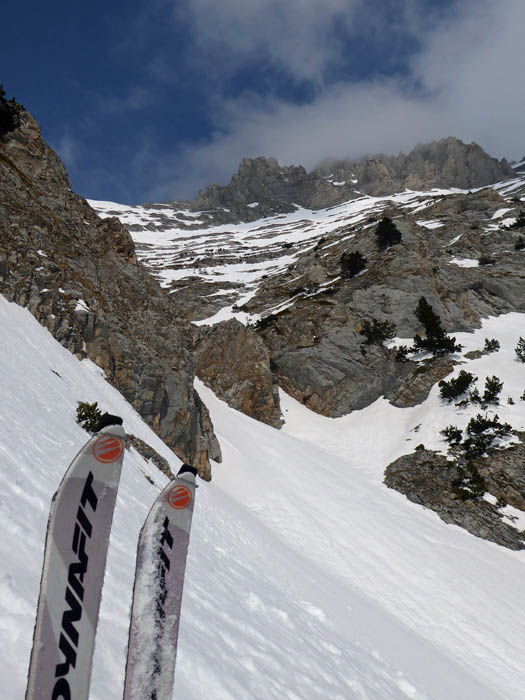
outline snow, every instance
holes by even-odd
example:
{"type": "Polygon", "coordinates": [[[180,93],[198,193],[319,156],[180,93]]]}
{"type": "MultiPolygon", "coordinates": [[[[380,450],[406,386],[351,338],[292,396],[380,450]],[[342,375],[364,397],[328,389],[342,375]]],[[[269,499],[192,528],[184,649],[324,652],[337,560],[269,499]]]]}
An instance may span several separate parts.
{"type": "Polygon", "coordinates": [[[507,212],[512,211],[512,209],[507,207],[498,209],[494,214],[493,213],[492,219],[497,219],[503,217],[507,212]]]}
{"type": "MultiPolygon", "coordinates": [[[[158,206],[128,206],[93,200],[89,202],[102,217],[118,215],[124,225],[142,229],[129,231],[137,245],[137,254],[150,268],[163,287],[169,288],[172,284],[191,277],[196,277],[207,283],[233,282],[237,287],[239,298],[212,316],[196,323],[209,325],[234,317],[245,324],[253,318],[233,307],[241,305],[240,299],[247,293],[254,296],[264,276],[280,273],[295,262],[309,247],[313,247],[321,237],[326,237],[346,226],[363,223],[372,215],[378,216],[390,204],[417,210],[430,206],[435,199],[459,190],[435,189],[429,192],[408,191],[384,197],[361,196],[350,201],[321,210],[310,210],[295,204],[293,212],[263,218],[256,221],[234,224],[205,225],[203,212],[191,212],[185,209],[180,211],[165,204],[160,211],[164,218],[160,221],[158,206]],[[187,229],[187,217],[193,217],[191,223],[203,226],[194,230],[187,229]],[[269,253],[273,259],[267,260],[269,253]]],[[[334,240],[333,245],[354,237],[355,233],[334,240]]],[[[438,227],[439,222],[430,222],[430,228],[438,227]]],[[[260,203],[252,202],[247,206],[256,207],[260,203]]],[[[332,183],[339,186],[345,183],[332,183]]]]}
{"type": "Polygon", "coordinates": [[[437,220],[429,220],[427,221],[423,220],[420,220],[416,221],[417,225],[430,229],[434,229],[442,227],[444,225],[441,221],[437,220]]]}
{"type": "MultiPolygon", "coordinates": [[[[214,480],[198,489],[183,605],[175,693],[182,700],[218,699],[383,700],[475,698],[489,700],[520,697],[524,686],[522,604],[525,552],[512,552],[472,536],[382,485],[384,466],[419,443],[444,450],[439,430],[448,423],[467,424],[470,410],[446,405],[435,387],[425,404],[401,410],[380,399],[365,409],[335,420],[319,416],[282,393],[285,426],[280,432],[231,410],[198,381],[197,390],[209,408],[223,452],[224,462],[214,467],[214,480]]],[[[0,369],[2,392],[0,431],[0,520],[4,535],[0,542],[0,554],[4,567],[0,579],[0,647],[9,649],[0,672],[0,697],[7,700],[23,697],[32,633],[48,507],[65,468],[87,437],[74,420],[77,400],[98,401],[103,409],[123,416],[126,430],[141,437],[177,467],[179,460],[165,447],[90,361],[78,362],[29,313],[0,297],[0,369]]],[[[136,542],[142,521],[166,478],[131,449],[125,458],[110,546],[90,695],[93,700],[121,699],[136,542]]],[[[489,320],[475,334],[455,334],[466,350],[482,347],[484,337],[498,337],[502,350],[467,363],[480,382],[496,372],[505,383],[499,417],[524,430],[525,402],[518,399],[525,386],[525,365],[516,361],[514,350],[525,315],[512,314],[489,320]]]]}
{"type": "Polygon", "coordinates": [[[86,302],[82,299],[78,299],[76,304],[75,311],[85,312],[89,312],[90,310],[86,302]]]}
{"type": "Polygon", "coordinates": [[[457,265],[461,267],[478,267],[480,263],[476,260],[467,258],[459,258],[453,257],[449,262],[449,264],[453,264],[457,265]]]}

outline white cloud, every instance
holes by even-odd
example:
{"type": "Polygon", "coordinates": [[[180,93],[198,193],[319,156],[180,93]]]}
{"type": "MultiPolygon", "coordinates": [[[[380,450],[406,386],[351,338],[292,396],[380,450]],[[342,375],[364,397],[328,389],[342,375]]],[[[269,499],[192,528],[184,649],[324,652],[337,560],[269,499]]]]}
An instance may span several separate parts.
{"type": "MultiPolygon", "coordinates": [[[[217,101],[215,110],[216,132],[209,141],[181,150],[175,159],[161,161],[154,181],[162,183],[150,192],[155,197],[190,196],[195,188],[211,181],[227,182],[242,157],[275,156],[283,163],[299,163],[311,168],[324,157],[358,157],[367,153],[406,151],[419,142],[455,135],[468,142],[475,141],[498,157],[519,157],[525,149],[523,141],[523,115],[525,111],[523,28],[525,24],[525,3],[521,0],[467,0],[439,20],[423,23],[418,12],[411,13],[412,3],[405,3],[405,17],[412,18],[414,30],[424,31],[421,40],[422,50],[412,59],[410,75],[403,77],[319,87],[311,102],[303,105],[257,96],[217,101]]],[[[284,65],[286,48],[291,50],[289,68],[297,76],[319,77],[334,58],[327,47],[329,22],[321,19],[320,4],[297,0],[285,4],[272,0],[253,0],[245,5],[233,0],[215,3],[210,0],[190,0],[198,22],[204,22],[204,13],[209,11],[208,24],[200,27],[202,42],[216,21],[217,35],[235,9],[240,13],[226,34],[240,53],[248,53],[253,23],[259,23],[258,47],[284,65]],[[287,44],[283,41],[300,6],[306,11],[305,28],[287,44]],[[299,57],[307,53],[308,36],[320,53],[301,69],[299,57]],[[289,8],[267,19],[265,13],[276,6],[289,8]],[[231,11],[222,16],[213,9],[216,5],[231,11]],[[314,25],[318,19],[321,24],[317,30],[314,25]],[[273,31],[277,37],[272,44],[273,31]]],[[[326,4],[329,20],[337,18],[349,4],[333,0],[326,4]]]]}
{"type": "Polygon", "coordinates": [[[229,66],[233,68],[248,60],[257,60],[263,64],[268,63],[297,80],[311,80],[321,83],[324,73],[338,58],[342,49],[341,40],[334,30],[336,26],[350,28],[356,10],[364,0],[219,0],[184,0],[176,3],[175,16],[187,22],[194,36],[199,54],[218,58],[220,62],[219,70],[223,71],[229,66]]]}

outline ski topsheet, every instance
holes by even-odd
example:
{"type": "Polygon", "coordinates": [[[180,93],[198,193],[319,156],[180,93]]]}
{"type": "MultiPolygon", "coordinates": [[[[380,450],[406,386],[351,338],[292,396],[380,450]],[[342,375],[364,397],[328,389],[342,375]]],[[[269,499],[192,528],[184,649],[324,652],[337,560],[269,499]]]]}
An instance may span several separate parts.
{"type": "Polygon", "coordinates": [[[105,428],[89,440],[72,462],[52,500],[48,523],[41,583],[25,700],[88,700],[93,652],[110,531],[123,460],[125,432],[120,425],[112,425],[105,428]]]}
{"type": "Polygon", "coordinates": [[[195,472],[193,468],[183,467],[176,478],[169,483],[156,499],[140,533],[137,555],[136,571],[130,627],[124,694],[124,700],[172,700],[178,634],[184,577],[195,495],[195,472]]]}

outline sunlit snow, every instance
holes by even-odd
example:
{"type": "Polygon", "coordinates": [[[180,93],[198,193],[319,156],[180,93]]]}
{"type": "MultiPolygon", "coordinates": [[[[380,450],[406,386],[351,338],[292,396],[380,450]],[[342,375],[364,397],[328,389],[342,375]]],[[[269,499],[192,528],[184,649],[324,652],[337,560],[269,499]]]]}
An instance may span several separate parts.
{"type": "MultiPolygon", "coordinates": [[[[383,470],[390,461],[418,445],[445,449],[438,430],[452,421],[464,426],[470,411],[444,405],[435,386],[427,402],[410,409],[395,409],[382,398],[363,410],[335,420],[319,416],[282,394],[285,426],[280,432],[230,409],[199,382],[196,388],[209,408],[225,461],[214,467],[214,480],[198,489],[183,608],[174,696],[183,700],[283,700],[407,700],[499,700],[519,698],[525,685],[523,658],[525,631],[522,619],[525,553],[506,550],[444,523],[437,516],[382,485],[383,470]]],[[[0,542],[3,569],[0,576],[1,646],[6,651],[0,673],[0,698],[18,700],[24,693],[49,502],[68,464],[87,437],[74,420],[77,400],[98,401],[102,408],[123,416],[125,428],[148,442],[177,468],[178,461],[90,362],[80,362],[59,345],[30,314],[0,297],[0,359],[2,420],[0,424],[1,523],[4,535],[0,542]]],[[[136,542],[140,526],[165,477],[132,450],[126,454],[110,546],[90,697],[94,700],[121,699],[136,542]]],[[[525,315],[512,314],[487,321],[476,334],[455,334],[466,350],[481,347],[486,336],[500,339],[501,351],[463,365],[482,378],[496,371],[505,384],[499,416],[521,430],[525,429],[525,403],[518,398],[525,387],[525,366],[515,360],[514,348],[525,321],[525,315]]]]}

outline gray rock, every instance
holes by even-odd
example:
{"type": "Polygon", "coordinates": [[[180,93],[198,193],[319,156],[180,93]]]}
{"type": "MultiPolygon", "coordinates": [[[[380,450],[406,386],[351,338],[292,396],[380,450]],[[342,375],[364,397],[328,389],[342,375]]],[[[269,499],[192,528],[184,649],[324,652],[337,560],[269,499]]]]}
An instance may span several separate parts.
{"type": "MultiPolygon", "coordinates": [[[[497,543],[510,549],[516,550],[525,549],[525,534],[503,521],[497,507],[479,498],[468,498],[464,501],[465,492],[453,485],[464,473],[457,462],[448,460],[437,452],[422,449],[411,454],[402,456],[387,467],[384,482],[387,486],[404,494],[410,501],[434,510],[444,522],[462,527],[475,536],[497,543]]],[[[475,465],[482,474],[491,469],[491,461],[497,459],[502,467],[501,456],[505,453],[499,452],[496,457],[492,456],[479,460],[475,460],[475,465]]],[[[500,468],[497,472],[501,481],[503,473],[510,484],[515,484],[513,471],[506,472],[500,468]]],[[[505,460],[523,459],[523,445],[519,453],[505,460]]],[[[487,479],[487,489],[494,495],[491,482],[487,479]]],[[[512,453],[515,448],[509,448],[506,452],[512,453]]],[[[522,482],[517,487],[521,488],[522,482]]]]}
{"type": "Polygon", "coordinates": [[[426,190],[435,187],[455,187],[467,189],[485,186],[515,176],[514,170],[505,160],[499,161],[491,157],[475,143],[466,144],[455,138],[451,137],[416,147],[408,155],[402,154],[395,156],[378,155],[357,160],[328,161],[308,173],[302,166],[280,166],[275,158],[244,159],[229,184],[223,187],[213,184],[200,192],[190,205],[195,211],[212,210],[216,221],[254,221],[265,216],[282,212],[291,212],[298,205],[313,209],[325,208],[365,194],[380,196],[409,189],[426,190]]]}
{"type": "Polygon", "coordinates": [[[58,157],[43,141],[38,125],[30,115],[24,112],[19,127],[0,142],[0,261],[0,290],[8,299],[28,308],[64,346],[81,357],[88,357],[105,370],[108,380],[114,384],[150,425],[180,458],[197,466],[205,477],[210,475],[209,458],[220,459],[220,452],[207,411],[193,389],[194,374],[191,330],[175,314],[172,304],[142,265],[137,262],[134,245],[130,235],[116,218],[100,219],[85,200],[71,192],[68,177],[58,157]]]}
{"type": "Polygon", "coordinates": [[[250,327],[246,327],[237,320],[228,320],[209,327],[204,326],[195,329],[195,365],[197,374],[215,393],[232,407],[256,419],[275,427],[280,427],[282,422],[277,382],[271,370],[269,353],[263,342],[250,327]]]}

